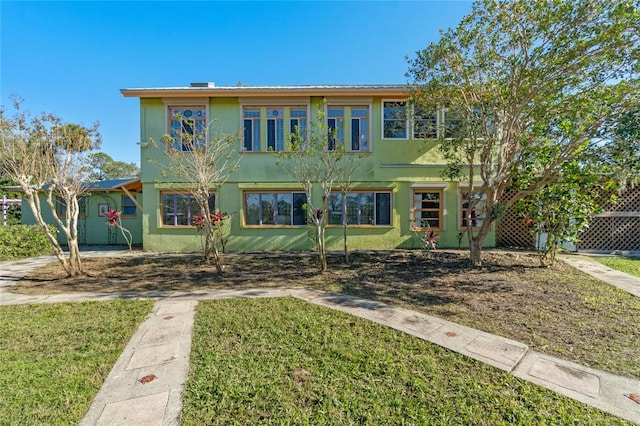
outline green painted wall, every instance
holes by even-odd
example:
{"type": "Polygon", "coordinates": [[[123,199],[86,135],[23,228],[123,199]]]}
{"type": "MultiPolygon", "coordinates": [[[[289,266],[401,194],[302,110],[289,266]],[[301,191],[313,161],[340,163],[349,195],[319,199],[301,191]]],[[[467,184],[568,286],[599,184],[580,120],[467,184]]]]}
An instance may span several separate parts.
{"type": "MultiPolygon", "coordinates": [[[[106,218],[98,215],[99,205],[107,204],[110,209],[122,211],[122,202],[124,193],[117,191],[107,193],[97,192],[87,196],[85,204],[85,212],[78,220],[78,240],[81,245],[123,245],[127,243],[119,229],[106,226],[106,218]]],[[[122,225],[131,232],[134,246],[142,244],[142,213],[136,209],[136,216],[122,217],[122,225]]],[[[22,218],[22,224],[36,224],[35,218],[27,203],[23,201],[22,218]]],[[[44,220],[51,225],[55,223],[52,213],[43,196],[41,196],[42,214],[44,220]]],[[[62,244],[68,243],[63,232],[58,232],[58,241],[62,244]]],[[[142,201],[142,194],[133,194],[138,201],[142,201]]]]}
{"type": "MultiPolygon", "coordinates": [[[[360,155],[360,164],[354,177],[355,189],[368,190],[392,189],[392,226],[353,226],[349,228],[348,246],[352,249],[383,249],[419,247],[421,243],[410,228],[412,185],[432,183],[436,186],[447,185],[444,189],[444,228],[440,233],[439,247],[458,247],[459,219],[458,187],[456,182],[443,183],[440,174],[444,162],[436,141],[406,140],[382,140],[381,99],[373,98],[371,112],[371,152],[360,155]]],[[[228,251],[282,250],[308,250],[313,247],[307,227],[246,227],[242,226],[243,204],[243,190],[300,190],[300,185],[293,181],[278,165],[276,156],[267,152],[249,152],[244,155],[239,168],[216,195],[217,208],[232,215],[228,251]]],[[[166,161],[163,145],[154,146],[143,143],[141,154],[141,178],[143,185],[142,205],[146,207],[142,216],[144,250],[176,252],[202,250],[202,237],[191,227],[161,227],[160,191],[181,188],[180,183],[162,176],[160,169],[155,163],[166,161]]],[[[141,99],[141,140],[146,141],[151,138],[159,142],[167,131],[166,110],[169,104],[159,99],[141,99]]],[[[241,103],[236,97],[209,100],[209,119],[216,120],[224,132],[235,133],[241,128],[241,103]]],[[[327,231],[327,246],[329,250],[342,250],[342,226],[330,226],[327,231]]],[[[310,111],[312,118],[321,99],[312,98],[310,111]]],[[[496,245],[493,231],[485,241],[485,246],[490,247],[496,245]]],[[[464,236],[461,247],[468,247],[464,236]]],[[[316,203],[321,198],[316,194],[316,203]]]]}

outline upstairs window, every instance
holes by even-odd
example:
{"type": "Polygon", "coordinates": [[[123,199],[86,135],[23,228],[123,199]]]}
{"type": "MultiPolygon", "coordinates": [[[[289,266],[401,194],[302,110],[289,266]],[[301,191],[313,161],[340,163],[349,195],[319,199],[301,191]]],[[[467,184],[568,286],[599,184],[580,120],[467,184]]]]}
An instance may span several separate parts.
{"type": "Polygon", "coordinates": [[[328,140],[328,145],[327,149],[330,151],[336,150],[336,146],[344,144],[344,108],[340,107],[329,107],[327,111],[328,140]]]}
{"type": "Polygon", "coordinates": [[[341,225],[343,222],[343,204],[346,204],[346,219],[348,225],[360,225],[391,226],[391,192],[375,192],[355,191],[347,193],[345,199],[341,193],[331,193],[329,201],[329,224],[334,225],[341,225]]]}
{"type": "Polygon", "coordinates": [[[369,139],[368,131],[369,123],[369,108],[365,106],[363,107],[351,107],[351,151],[367,151],[369,139]]]}
{"type": "Polygon", "coordinates": [[[267,151],[284,151],[284,108],[267,108],[267,151]]]}
{"type": "Polygon", "coordinates": [[[289,129],[290,135],[294,135],[298,134],[303,140],[306,139],[307,125],[307,112],[306,108],[301,107],[297,108],[293,106],[290,110],[289,129]]]}
{"type": "Polygon", "coordinates": [[[406,108],[407,104],[406,101],[383,101],[383,139],[407,139],[407,119],[406,108]]]}
{"type": "Polygon", "coordinates": [[[171,149],[183,152],[188,152],[200,147],[204,146],[206,135],[206,108],[202,106],[182,106],[180,107],[169,107],[170,125],[170,135],[172,139],[171,149]]]}
{"type": "Polygon", "coordinates": [[[260,108],[244,108],[244,119],[243,123],[244,129],[244,149],[247,151],[260,151],[260,108]]]}
{"type": "Polygon", "coordinates": [[[415,106],[413,110],[413,139],[438,139],[437,124],[437,109],[418,106],[415,106]]]}

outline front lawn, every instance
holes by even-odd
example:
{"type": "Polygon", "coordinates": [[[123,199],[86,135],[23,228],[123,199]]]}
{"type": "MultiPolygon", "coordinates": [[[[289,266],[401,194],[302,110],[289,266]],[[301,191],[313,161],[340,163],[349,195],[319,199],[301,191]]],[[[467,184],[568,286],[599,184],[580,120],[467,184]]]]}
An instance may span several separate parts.
{"type": "Polygon", "coordinates": [[[90,275],[67,279],[57,262],[35,271],[14,286],[11,291],[32,294],[54,293],[76,291],[212,291],[224,289],[286,287],[304,287],[335,291],[410,309],[445,319],[524,343],[534,350],[591,367],[630,377],[640,378],[640,349],[637,323],[640,316],[640,299],[577,270],[561,261],[554,268],[541,268],[536,254],[487,250],[483,255],[484,267],[469,268],[468,252],[439,250],[427,259],[421,251],[392,250],[350,253],[350,264],[345,264],[340,254],[329,254],[329,273],[319,275],[315,255],[311,253],[252,253],[223,255],[225,274],[217,275],[212,265],[204,263],[199,255],[179,255],[84,259],[83,265],[90,275]]]}
{"type": "Polygon", "coordinates": [[[183,425],[246,424],[408,424],[451,425],[576,424],[608,425],[629,423],[540,387],[520,380],[489,366],[379,324],[293,299],[205,300],[198,305],[191,358],[192,368],[186,390],[183,417],[183,425]]]}
{"type": "Polygon", "coordinates": [[[154,305],[152,301],[120,301],[30,305],[0,306],[0,424],[5,425],[62,425],[77,424],[88,409],[95,395],[128,341],[154,305]]]}
{"type": "Polygon", "coordinates": [[[613,269],[621,271],[626,273],[640,278],[640,258],[624,257],[597,257],[596,260],[600,263],[613,269]]]}

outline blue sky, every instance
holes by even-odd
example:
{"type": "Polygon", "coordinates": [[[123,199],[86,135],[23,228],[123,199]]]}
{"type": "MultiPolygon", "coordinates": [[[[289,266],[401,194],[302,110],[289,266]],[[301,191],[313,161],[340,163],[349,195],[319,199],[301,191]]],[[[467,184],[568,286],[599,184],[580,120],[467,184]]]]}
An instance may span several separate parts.
{"type": "Polygon", "coordinates": [[[240,81],[246,85],[347,84],[405,83],[406,58],[439,38],[439,30],[455,26],[471,9],[470,1],[262,1],[258,2],[180,1],[68,1],[14,1],[0,0],[0,104],[10,107],[9,96],[14,93],[25,99],[24,108],[34,113],[43,111],[56,113],[66,121],[89,125],[98,120],[103,140],[102,150],[117,160],[139,163],[139,120],[138,99],[122,97],[119,88],[186,86],[191,82],[215,82],[217,86],[234,85],[240,81]]]}

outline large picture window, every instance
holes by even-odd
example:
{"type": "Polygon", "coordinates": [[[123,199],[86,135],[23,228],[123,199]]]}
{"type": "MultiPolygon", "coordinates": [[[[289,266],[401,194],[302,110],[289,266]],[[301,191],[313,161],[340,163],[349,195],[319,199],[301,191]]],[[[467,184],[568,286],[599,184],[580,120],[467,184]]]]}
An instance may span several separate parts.
{"type": "MultiPolygon", "coordinates": [[[[201,209],[193,196],[187,193],[177,193],[161,192],[161,198],[162,226],[193,226],[193,217],[202,213],[201,209]]],[[[215,211],[215,194],[211,193],[209,197],[208,203],[210,211],[215,211]]]]}
{"type": "Polygon", "coordinates": [[[205,144],[206,132],[206,108],[203,106],[182,106],[178,107],[169,107],[170,127],[170,133],[172,140],[170,148],[177,151],[188,152],[205,144]]]}
{"type": "Polygon", "coordinates": [[[346,203],[346,219],[348,225],[368,225],[391,226],[391,192],[372,192],[358,191],[356,192],[348,192],[345,198],[342,193],[331,193],[329,201],[329,224],[334,225],[339,225],[343,223],[343,204],[346,203]]]}
{"type": "Polygon", "coordinates": [[[306,225],[306,195],[302,192],[244,192],[244,221],[246,226],[274,226],[278,225],[301,226],[306,225]]]}
{"type": "Polygon", "coordinates": [[[417,229],[426,228],[430,228],[437,231],[442,230],[443,218],[443,191],[440,189],[414,189],[412,199],[412,221],[413,227],[417,229]]]}

